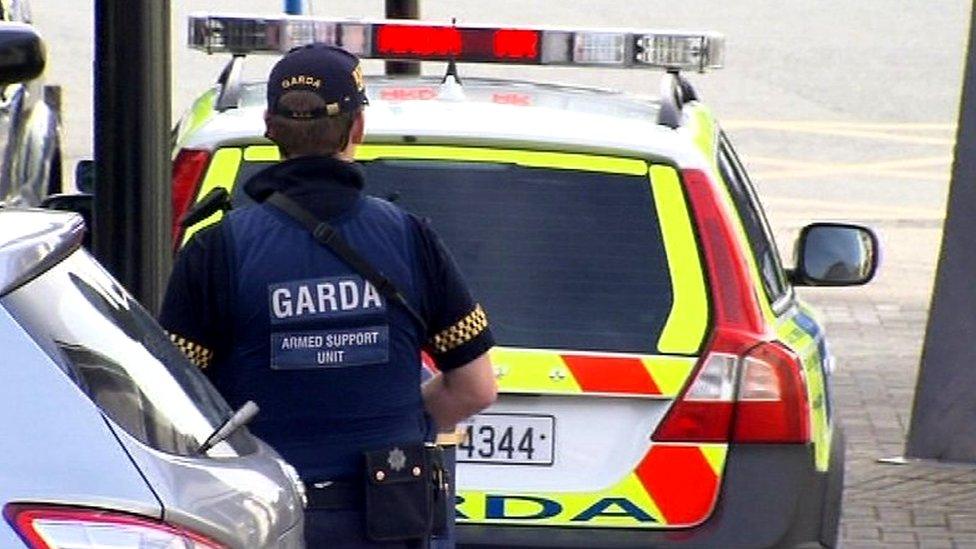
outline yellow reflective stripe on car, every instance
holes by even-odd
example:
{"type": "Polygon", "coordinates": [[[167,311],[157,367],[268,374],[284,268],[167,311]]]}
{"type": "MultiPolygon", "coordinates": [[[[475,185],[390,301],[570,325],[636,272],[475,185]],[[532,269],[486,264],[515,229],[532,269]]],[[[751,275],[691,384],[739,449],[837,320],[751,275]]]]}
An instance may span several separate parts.
{"type": "MultiPolygon", "coordinates": [[[[808,373],[807,377],[814,380],[810,385],[810,394],[812,422],[812,433],[815,446],[815,462],[818,470],[825,471],[830,467],[830,463],[833,438],[833,430],[828,411],[827,375],[823,368],[823,361],[828,358],[822,355],[822,348],[819,341],[805,330],[793,316],[790,321],[805,333],[808,337],[811,351],[806,358],[805,367],[808,373]]],[[[797,307],[804,316],[821,328],[820,338],[825,337],[822,330],[823,324],[816,310],[799,301],[797,307]]]]}
{"type": "MultiPolygon", "coordinates": [[[[208,168],[196,198],[196,203],[215,188],[222,187],[230,191],[236,179],[241,162],[242,152],[240,148],[223,148],[215,151],[208,168]]],[[[187,229],[183,241],[183,245],[197,231],[218,221],[222,216],[222,212],[218,211],[202,221],[187,229]]]]}
{"type": "Polygon", "coordinates": [[[659,353],[691,354],[698,351],[707,330],[709,312],[704,278],[697,243],[677,172],[671,167],[656,165],[650,168],[651,185],[667,256],[673,291],[672,308],[657,344],[659,353]]]}
{"type": "MultiPolygon", "coordinates": [[[[362,161],[390,158],[508,163],[529,167],[590,171],[634,175],[644,175],[647,171],[647,165],[643,160],[586,154],[468,147],[418,145],[385,145],[363,144],[357,148],[356,159],[362,161]]],[[[277,146],[267,145],[248,146],[244,152],[244,161],[280,161],[280,154],[277,146]]]]}
{"type": "Polygon", "coordinates": [[[588,171],[633,175],[645,175],[648,169],[645,161],[637,159],[575,153],[500,149],[473,147],[421,145],[396,145],[364,144],[357,147],[356,160],[365,161],[386,158],[412,159],[507,163],[528,167],[588,171]]]}
{"type": "Polygon", "coordinates": [[[179,133],[176,138],[174,150],[177,151],[181,149],[186,138],[194,133],[214,116],[215,112],[213,108],[217,93],[215,88],[211,88],[197,99],[190,108],[185,118],[187,123],[178,127],[179,133]]]}
{"type": "Polygon", "coordinates": [[[517,349],[496,346],[489,352],[498,386],[500,391],[508,393],[564,394],[581,394],[582,390],[558,352],[554,351],[517,349]]]}
{"type": "Polygon", "coordinates": [[[607,354],[549,350],[512,348],[498,346],[489,351],[499,389],[505,393],[520,393],[562,395],[597,394],[601,395],[673,398],[679,393],[693,369],[697,359],[693,357],[607,354]],[[642,383],[642,376],[647,376],[642,383]]]}
{"type": "Polygon", "coordinates": [[[725,445],[713,444],[711,445],[704,445],[699,448],[709,464],[712,468],[716,475],[722,476],[724,466],[728,451],[728,447],[725,445]]]}
{"type": "Polygon", "coordinates": [[[566,527],[642,527],[651,528],[666,525],[664,517],[635,473],[630,473],[615,485],[603,490],[588,492],[529,493],[505,491],[459,491],[461,502],[457,506],[459,523],[515,524],[537,526],[542,525],[566,527]]]}
{"type": "Polygon", "coordinates": [[[719,129],[711,112],[708,108],[700,104],[695,104],[687,109],[692,122],[690,130],[693,134],[693,140],[709,164],[709,172],[714,181],[722,183],[719,186],[724,201],[731,214],[738,240],[744,245],[744,249],[748,251],[745,255],[753,281],[761,291],[764,298],[758,300],[763,316],[769,323],[775,323],[776,317],[769,302],[758,266],[753,255],[742,221],[738,214],[728,186],[723,177],[718,167],[718,149],[719,129]]]}
{"type": "Polygon", "coordinates": [[[815,464],[817,471],[825,471],[830,467],[831,431],[827,418],[826,401],[826,382],[822,368],[822,359],[817,343],[796,321],[793,316],[788,316],[776,328],[777,338],[797,353],[803,365],[805,382],[808,392],[807,396],[810,408],[810,418],[811,436],[814,446],[815,464]]]}
{"type": "Polygon", "coordinates": [[[275,145],[256,145],[247,147],[244,151],[243,157],[245,161],[252,162],[278,162],[281,158],[279,148],[275,145]]]}
{"type": "Polygon", "coordinates": [[[212,88],[197,99],[191,107],[191,116],[188,130],[189,134],[194,132],[214,116],[216,111],[212,108],[218,95],[215,88],[212,88]]]}
{"type": "Polygon", "coordinates": [[[697,361],[697,357],[659,356],[642,358],[645,367],[659,389],[662,396],[671,397],[676,397],[684,386],[697,361]]]}
{"type": "Polygon", "coordinates": [[[724,444],[651,444],[643,458],[618,481],[609,486],[589,491],[475,490],[464,489],[462,477],[458,493],[457,514],[459,523],[515,524],[528,526],[634,528],[652,529],[685,527],[699,524],[711,515],[721,486],[728,446],[724,444]]]}
{"type": "Polygon", "coordinates": [[[689,127],[693,142],[708,162],[713,171],[717,173],[718,130],[712,112],[704,104],[696,103],[687,107],[685,111],[689,115],[691,123],[689,127]]]}

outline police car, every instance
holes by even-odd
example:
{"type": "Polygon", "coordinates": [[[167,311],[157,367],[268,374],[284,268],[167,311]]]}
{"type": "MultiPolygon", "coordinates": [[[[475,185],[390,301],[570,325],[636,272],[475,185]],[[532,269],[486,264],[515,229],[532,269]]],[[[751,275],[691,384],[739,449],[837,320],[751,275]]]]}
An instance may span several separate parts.
{"type": "Polygon", "coordinates": [[[878,262],[877,239],[866,227],[814,223],[801,231],[793,268],[784,268],[756,193],[729,140],[684,73],[721,67],[724,39],[715,33],[493,27],[278,16],[262,17],[191,15],[189,46],[233,56],[215,86],[203,93],[177,126],[173,176],[174,236],[178,246],[221,215],[200,216],[201,206],[226,192],[232,206],[247,203],[241,183],[280,157],[264,135],[265,84],[240,79],[245,55],[282,52],[309,41],[333,42],[364,58],[450,61],[448,74],[442,78],[368,78],[367,140],[358,150],[369,192],[429,219],[448,245],[486,311],[499,345],[491,353],[501,394],[497,403],[462,426],[466,436],[458,449],[458,516],[460,545],[475,547],[830,546],[836,542],[844,471],[844,439],[833,410],[830,378],[833,361],[819,319],[794,291],[797,286],[866,284],[873,276],[878,262]],[[612,92],[518,81],[456,78],[455,62],[661,69],[661,95],[653,101],[612,92]]]}

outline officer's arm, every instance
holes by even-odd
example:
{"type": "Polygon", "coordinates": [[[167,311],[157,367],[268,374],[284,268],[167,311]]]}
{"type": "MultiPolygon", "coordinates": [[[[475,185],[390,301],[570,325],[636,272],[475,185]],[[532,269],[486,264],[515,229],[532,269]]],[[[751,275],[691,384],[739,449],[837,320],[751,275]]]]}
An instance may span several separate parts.
{"type": "Polygon", "coordinates": [[[492,367],[487,352],[461,366],[435,376],[422,387],[426,407],[440,429],[447,428],[484,409],[495,401],[497,394],[497,387],[492,367]]]}
{"type": "Polygon", "coordinates": [[[423,392],[426,407],[441,431],[450,431],[457,422],[474,414],[491,404],[496,399],[497,387],[487,352],[495,344],[487,314],[473,298],[456,264],[444,245],[430,227],[416,218],[427,281],[424,305],[429,331],[425,349],[441,372],[424,385],[423,392]]]}
{"type": "Polygon", "coordinates": [[[225,264],[223,240],[214,226],[199,231],[181,251],[174,264],[161,307],[159,321],[172,340],[194,364],[204,369],[208,368],[220,343],[220,334],[228,329],[222,320],[221,307],[224,292],[220,281],[228,276],[225,264]]]}

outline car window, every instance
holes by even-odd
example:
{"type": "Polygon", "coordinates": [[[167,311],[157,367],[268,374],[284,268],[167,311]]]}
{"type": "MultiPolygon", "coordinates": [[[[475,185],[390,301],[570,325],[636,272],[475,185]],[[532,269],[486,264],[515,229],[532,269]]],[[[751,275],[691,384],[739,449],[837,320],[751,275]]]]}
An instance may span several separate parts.
{"type": "Polygon", "coordinates": [[[769,301],[774,304],[787,294],[789,288],[781,263],[780,257],[768,222],[764,214],[753,186],[727,138],[723,134],[719,150],[719,170],[729,189],[734,205],[741,220],[752,252],[757,263],[765,292],[769,301]]]}
{"type": "MultiPolygon", "coordinates": [[[[673,304],[672,285],[662,235],[647,176],[527,167],[499,163],[416,160],[378,160],[363,162],[369,194],[392,201],[411,212],[428,219],[453,254],[473,292],[489,313],[494,334],[500,345],[537,348],[654,353],[673,304]]],[[[269,163],[243,162],[232,195],[238,204],[247,202],[239,184],[269,163]]]]}
{"type": "MultiPolygon", "coordinates": [[[[180,455],[193,455],[202,442],[232,414],[230,408],[199,370],[176,349],[149,314],[83,250],[79,250],[34,280],[3,297],[0,302],[58,365],[109,418],[138,440],[157,450],[180,455]]],[[[250,453],[256,448],[249,434],[241,430],[209,455],[220,456],[250,453]]]]}

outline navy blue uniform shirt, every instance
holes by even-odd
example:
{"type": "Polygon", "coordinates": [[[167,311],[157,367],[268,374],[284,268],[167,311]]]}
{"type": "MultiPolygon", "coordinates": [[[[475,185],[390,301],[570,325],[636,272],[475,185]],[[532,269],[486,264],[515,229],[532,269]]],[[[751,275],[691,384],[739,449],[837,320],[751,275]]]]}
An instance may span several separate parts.
{"type": "MultiPolygon", "coordinates": [[[[427,332],[414,340],[418,342],[407,368],[418,366],[406,379],[419,381],[419,351],[428,352],[441,370],[447,371],[462,366],[486,352],[494,342],[484,313],[471,296],[452,258],[428,224],[415,216],[398,211],[397,207],[363,196],[363,173],[357,165],[328,157],[303,157],[281,162],[257,174],[243,186],[249,197],[259,204],[274,191],[280,191],[339,228],[343,220],[355,215],[365,204],[402,220],[412,250],[402,250],[418,267],[408,293],[427,324],[427,332]]],[[[231,222],[226,221],[198,231],[178,255],[163,303],[159,321],[176,344],[213,379],[222,391],[236,383],[225,396],[236,407],[248,398],[248,387],[239,387],[242,382],[266,385],[261,378],[277,385],[293,378],[297,395],[308,383],[301,373],[271,374],[273,357],[265,350],[259,370],[267,368],[267,378],[243,376],[230,382],[241,359],[241,350],[242,340],[268,342],[272,335],[244,334],[254,321],[235,317],[241,311],[264,307],[274,313],[274,301],[269,302],[265,295],[240,295],[250,268],[240,261],[235,238],[229,237],[231,222]]],[[[277,447],[290,462],[306,459],[300,453],[289,459],[288,443],[293,439],[313,440],[317,430],[369,430],[369,423],[352,420],[324,426],[312,416],[310,423],[292,422],[293,431],[280,447],[273,433],[285,426],[263,411],[257,420],[269,430],[255,427],[256,432],[277,447]]],[[[271,256],[287,259],[290,247],[303,253],[332,254],[328,249],[298,245],[299,232],[279,233],[293,235],[297,242],[261,242],[260,230],[246,242],[281,248],[271,256]]],[[[231,213],[231,217],[268,219],[281,214],[240,209],[231,213]]],[[[272,393],[254,386],[255,400],[272,398],[285,391],[280,384],[272,393]]],[[[331,476],[349,471],[342,469],[318,471],[310,476],[331,476]]],[[[323,280],[343,273],[314,273],[323,280]]],[[[391,322],[410,322],[390,313],[391,322]]],[[[291,220],[272,220],[276,227],[291,220]]],[[[321,439],[323,444],[336,445],[327,437],[321,439]]],[[[249,205],[243,208],[268,208],[272,206],[249,205]]],[[[311,469],[296,462],[300,472],[311,469]]],[[[295,353],[284,353],[283,358],[301,356],[295,353]]],[[[389,302],[384,306],[395,309],[400,306],[389,302]]],[[[367,353],[363,361],[374,360],[367,353]]],[[[293,398],[288,393],[279,398],[293,398]]]]}

